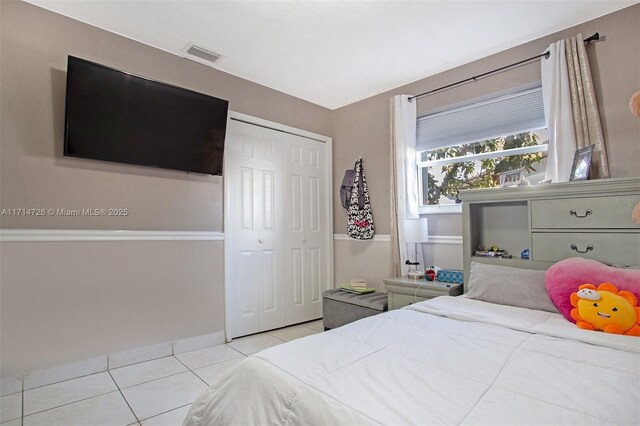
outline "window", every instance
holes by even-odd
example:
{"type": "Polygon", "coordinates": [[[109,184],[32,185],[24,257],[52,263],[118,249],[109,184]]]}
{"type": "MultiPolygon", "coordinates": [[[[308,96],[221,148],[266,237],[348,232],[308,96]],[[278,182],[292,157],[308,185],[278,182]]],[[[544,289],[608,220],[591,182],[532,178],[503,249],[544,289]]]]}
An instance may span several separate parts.
{"type": "Polygon", "coordinates": [[[500,173],[521,170],[529,182],[536,183],[543,179],[548,139],[545,124],[541,88],[536,88],[418,118],[417,129],[417,160],[421,199],[421,213],[447,213],[460,211],[457,198],[458,191],[462,189],[487,188],[499,186],[500,173]]]}

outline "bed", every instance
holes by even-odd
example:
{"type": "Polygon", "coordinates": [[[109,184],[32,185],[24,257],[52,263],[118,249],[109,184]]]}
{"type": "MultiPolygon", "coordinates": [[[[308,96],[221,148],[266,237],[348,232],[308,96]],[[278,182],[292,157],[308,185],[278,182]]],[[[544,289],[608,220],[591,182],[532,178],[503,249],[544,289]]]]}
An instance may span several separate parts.
{"type": "Polygon", "coordinates": [[[640,338],[580,330],[558,313],[490,303],[465,297],[443,296],[355,322],[339,328],[268,349],[244,360],[194,402],[184,424],[189,425],[354,424],[605,424],[640,425],[640,338]]]}

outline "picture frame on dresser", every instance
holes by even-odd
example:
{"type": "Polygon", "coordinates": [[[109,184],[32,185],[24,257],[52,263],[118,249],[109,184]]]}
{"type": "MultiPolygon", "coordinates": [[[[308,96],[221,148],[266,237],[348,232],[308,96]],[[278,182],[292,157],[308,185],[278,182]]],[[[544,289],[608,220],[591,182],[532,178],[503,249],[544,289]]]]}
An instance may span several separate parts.
{"type": "Polygon", "coordinates": [[[593,144],[586,147],[577,149],[575,152],[571,171],[569,181],[588,180],[592,161],[592,157],[595,146],[593,144]]]}
{"type": "Polygon", "coordinates": [[[499,176],[499,186],[501,187],[516,186],[522,184],[523,174],[524,174],[523,169],[519,169],[511,171],[502,173],[499,176]]]}

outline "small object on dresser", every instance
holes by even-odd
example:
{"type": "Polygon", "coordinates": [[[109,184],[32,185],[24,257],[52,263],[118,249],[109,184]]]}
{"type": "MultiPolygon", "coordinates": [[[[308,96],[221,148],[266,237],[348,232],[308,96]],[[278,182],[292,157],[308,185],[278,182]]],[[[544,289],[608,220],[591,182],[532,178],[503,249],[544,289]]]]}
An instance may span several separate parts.
{"type": "Polygon", "coordinates": [[[350,286],[351,288],[360,289],[366,289],[367,287],[366,280],[363,278],[359,278],[355,279],[351,279],[350,282],[350,286]]]}
{"type": "Polygon", "coordinates": [[[419,266],[419,262],[411,262],[410,260],[406,260],[405,265],[412,266],[413,266],[413,270],[408,271],[407,276],[411,279],[420,279],[424,277],[424,273],[418,270],[417,267],[419,266]]]}
{"type": "Polygon", "coordinates": [[[429,268],[425,273],[425,277],[427,281],[435,281],[436,276],[436,272],[433,268],[429,268]]]}
{"type": "Polygon", "coordinates": [[[431,265],[425,272],[425,279],[429,281],[436,281],[437,278],[436,278],[439,272],[442,268],[435,266],[431,265]]]}
{"type": "Polygon", "coordinates": [[[504,249],[492,245],[490,249],[481,249],[482,246],[479,246],[478,250],[474,251],[473,255],[481,257],[494,257],[511,258],[511,255],[504,249]]]}
{"type": "Polygon", "coordinates": [[[463,271],[457,270],[441,269],[443,270],[438,271],[436,279],[438,281],[450,283],[463,284],[463,271]]]}
{"type": "Polygon", "coordinates": [[[361,295],[364,294],[372,293],[376,291],[375,288],[361,288],[349,286],[342,286],[341,285],[340,290],[357,294],[361,295]]]}
{"type": "Polygon", "coordinates": [[[529,249],[523,249],[521,253],[521,258],[523,259],[527,259],[528,261],[530,254],[529,249]]]}

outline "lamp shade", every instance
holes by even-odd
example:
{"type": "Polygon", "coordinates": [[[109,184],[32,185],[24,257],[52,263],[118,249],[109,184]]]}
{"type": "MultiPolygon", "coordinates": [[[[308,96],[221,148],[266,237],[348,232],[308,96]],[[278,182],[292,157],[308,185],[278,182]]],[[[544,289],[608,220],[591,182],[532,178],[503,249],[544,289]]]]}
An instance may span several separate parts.
{"type": "Polygon", "coordinates": [[[406,243],[417,243],[426,242],[428,239],[428,222],[427,218],[419,218],[415,219],[403,219],[403,228],[404,238],[406,243]]]}

